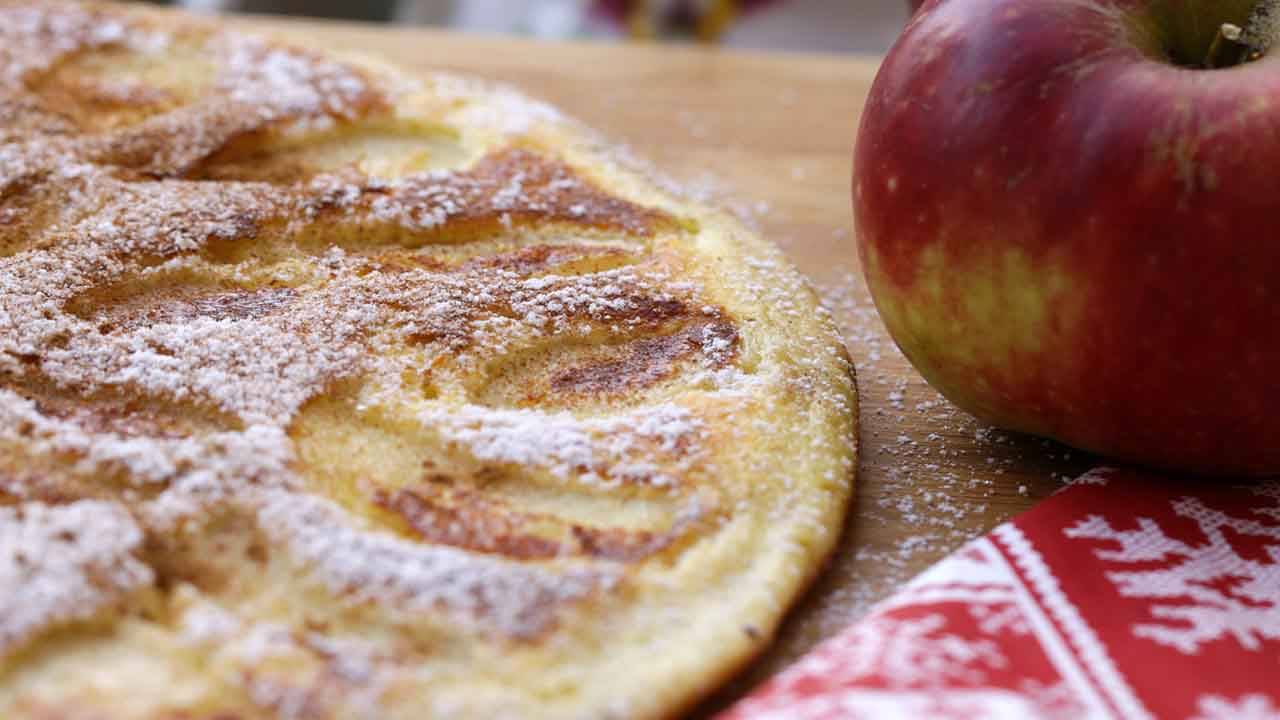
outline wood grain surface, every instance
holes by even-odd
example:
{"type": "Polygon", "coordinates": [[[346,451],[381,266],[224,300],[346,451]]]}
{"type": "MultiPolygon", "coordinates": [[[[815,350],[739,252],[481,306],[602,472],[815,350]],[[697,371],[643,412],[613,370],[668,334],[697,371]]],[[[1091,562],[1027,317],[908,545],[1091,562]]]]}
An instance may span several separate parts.
{"type": "Polygon", "coordinates": [[[857,367],[861,399],[861,457],[854,500],[842,540],[825,573],[787,617],[772,648],[700,709],[699,715],[711,714],[855,619],[913,575],[1048,494],[1090,466],[1090,459],[1049,442],[990,430],[947,403],[923,382],[885,335],[860,279],[850,206],[851,153],[862,104],[877,69],[876,59],[810,55],[749,54],[690,48],[535,43],[521,40],[463,36],[421,29],[390,29],[361,25],[242,16],[232,22],[331,49],[377,55],[411,69],[444,69],[507,82],[554,104],[628,146],[691,189],[735,209],[786,250],[839,320],[857,367]]]}

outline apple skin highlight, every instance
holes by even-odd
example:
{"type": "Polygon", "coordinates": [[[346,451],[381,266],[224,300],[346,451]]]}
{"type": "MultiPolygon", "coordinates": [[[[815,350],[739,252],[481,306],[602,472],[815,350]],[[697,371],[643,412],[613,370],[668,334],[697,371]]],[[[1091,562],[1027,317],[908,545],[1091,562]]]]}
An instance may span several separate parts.
{"type": "Polygon", "coordinates": [[[1172,56],[1196,52],[1202,40],[1179,31],[1246,20],[1253,3],[1222,0],[931,0],[913,19],[884,62],[866,104],[855,153],[854,204],[862,264],[875,302],[893,338],[928,381],[957,405],[1000,427],[1051,437],[1083,449],[1152,466],[1208,474],[1262,475],[1280,472],[1280,55],[1210,72],[1177,65],[1172,56]]]}

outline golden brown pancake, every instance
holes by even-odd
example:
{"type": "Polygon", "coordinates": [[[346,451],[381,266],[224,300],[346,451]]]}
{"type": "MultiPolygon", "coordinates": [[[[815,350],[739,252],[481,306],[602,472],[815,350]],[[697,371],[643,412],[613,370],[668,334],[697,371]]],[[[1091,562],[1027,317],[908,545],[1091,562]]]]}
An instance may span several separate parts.
{"type": "Polygon", "coordinates": [[[446,75],[417,77],[182,20],[88,5],[0,1],[0,717],[26,720],[171,720],[671,717],[710,690],[760,650],[834,544],[851,491],[856,407],[851,367],[830,321],[783,255],[726,214],[683,198],[556,111],[508,90],[446,75]]]}

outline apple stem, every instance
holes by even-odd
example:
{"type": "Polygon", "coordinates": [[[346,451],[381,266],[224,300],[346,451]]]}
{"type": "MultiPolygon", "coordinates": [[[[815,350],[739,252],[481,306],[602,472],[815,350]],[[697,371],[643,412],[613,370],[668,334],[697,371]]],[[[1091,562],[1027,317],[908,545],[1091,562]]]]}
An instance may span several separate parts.
{"type": "Polygon", "coordinates": [[[1229,23],[1224,23],[1219,29],[1209,48],[1204,64],[1205,68],[1212,69],[1235,66],[1245,61],[1250,48],[1241,41],[1244,31],[1239,26],[1229,23]]]}
{"type": "Polygon", "coordinates": [[[1210,46],[1204,65],[1209,68],[1230,67],[1259,59],[1269,51],[1280,35],[1280,0],[1258,0],[1244,28],[1228,23],[1222,25],[1210,46]]]}

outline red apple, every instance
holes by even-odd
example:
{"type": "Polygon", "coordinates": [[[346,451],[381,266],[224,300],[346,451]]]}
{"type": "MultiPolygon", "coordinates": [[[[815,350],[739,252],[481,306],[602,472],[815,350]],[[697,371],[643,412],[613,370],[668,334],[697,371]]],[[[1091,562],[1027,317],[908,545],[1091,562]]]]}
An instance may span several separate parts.
{"type": "Polygon", "coordinates": [[[1280,53],[1210,71],[1202,66],[1223,23],[1246,24],[1255,0],[933,0],[917,13],[883,63],[866,104],[855,153],[854,202],[863,268],[879,311],[895,340],[928,381],[956,404],[999,426],[1059,439],[1073,446],[1155,466],[1214,474],[1280,474],[1280,53]]]}

